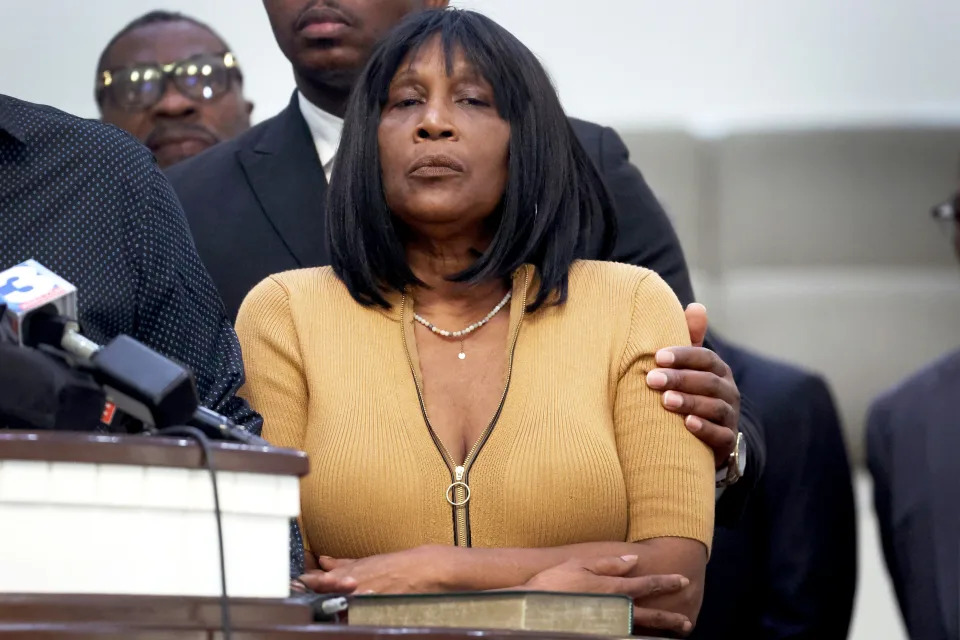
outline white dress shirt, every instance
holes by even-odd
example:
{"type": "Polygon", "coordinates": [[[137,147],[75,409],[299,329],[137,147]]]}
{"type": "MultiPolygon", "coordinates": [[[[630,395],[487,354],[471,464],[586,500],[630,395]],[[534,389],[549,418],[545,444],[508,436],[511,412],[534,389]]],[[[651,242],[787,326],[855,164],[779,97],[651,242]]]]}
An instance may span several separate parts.
{"type": "Polygon", "coordinates": [[[335,154],[338,148],[343,127],[343,119],[320,109],[306,98],[303,93],[298,91],[298,99],[299,107],[313,138],[319,159],[324,171],[328,184],[331,178],[335,154]]]}

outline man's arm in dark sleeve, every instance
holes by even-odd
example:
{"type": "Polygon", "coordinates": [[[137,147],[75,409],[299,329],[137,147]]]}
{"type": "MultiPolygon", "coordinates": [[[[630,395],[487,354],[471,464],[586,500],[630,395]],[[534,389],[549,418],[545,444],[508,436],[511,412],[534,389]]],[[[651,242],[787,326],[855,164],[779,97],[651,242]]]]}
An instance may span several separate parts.
{"type": "MultiPolygon", "coordinates": [[[[619,136],[612,128],[599,128],[595,143],[585,135],[581,136],[589,155],[597,159],[600,172],[614,201],[618,223],[618,239],[612,259],[650,269],[658,273],[672,288],[684,307],[695,301],[692,285],[682,249],[671,222],[641,173],[629,160],[629,152],[619,136]]],[[[741,399],[741,413],[738,427],[746,439],[748,452],[746,473],[740,481],[725,490],[717,504],[717,525],[732,526],[738,521],[751,491],[762,475],[766,457],[765,443],[762,428],[756,412],[751,409],[749,399],[745,397],[741,399]]],[[[574,129],[584,133],[586,124],[577,122],[574,129]]],[[[709,336],[704,346],[713,349],[709,336]]]]}
{"type": "Polygon", "coordinates": [[[761,618],[762,638],[770,640],[800,639],[819,640],[842,640],[847,637],[853,608],[857,572],[855,507],[851,472],[837,412],[828,387],[819,377],[807,376],[787,395],[792,406],[783,408],[784,422],[777,424],[776,439],[771,438],[770,449],[783,464],[769,470],[765,478],[762,497],[767,529],[766,588],[761,618]]]}
{"type": "Polygon", "coordinates": [[[263,421],[236,393],[245,379],[239,343],[212,282],[197,253],[179,202],[162,172],[154,165],[149,170],[142,185],[135,188],[142,211],[135,226],[138,280],[138,300],[135,338],[194,371],[201,401],[205,406],[225,415],[252,432],[259,434],[263,421]]]}
{"type": "MultiPolygon", "coordinates": [[[[717,526],[736,527],[753,492],[764,474],[767,454],[764,430],[759,418],[759,413],[752,405],[748,396],[742,394],[738,430],[742,433],[747,445],[747,462],[744,474],[735,484],[724,489],[716,505],[715,521],[717,526]]],[[[704,346],[712,348],[708,338],[704,346]]]]}

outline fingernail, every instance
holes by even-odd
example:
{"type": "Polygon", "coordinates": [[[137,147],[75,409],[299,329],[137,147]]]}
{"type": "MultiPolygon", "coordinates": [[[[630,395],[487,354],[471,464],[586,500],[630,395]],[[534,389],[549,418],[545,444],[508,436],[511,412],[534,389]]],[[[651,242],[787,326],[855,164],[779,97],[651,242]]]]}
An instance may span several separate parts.
{"type": "Polygon", "coordinates": [[[659,365],[664,366],[670,365],[674,363],[676,358],[674,354],[670,351],[666,349],[662,349],[657,351],[655,355],[655,360],[659,365]]]}
{"type": "Polygon", "coordinates": [[[683,402],[682,396],[678,393],[674,391],[666,391],[663,396],[663,402],[664,406],[674,409],[681,407],[683,402]]]}
{"type": "Polygon", "coordinates": [[[689,431],[695,433],[702,429],[703,425],[702,421],[698,418],[692,415],[690,415],[685,419],[685,423],[689,431]]]}
{"type": "Polygon", "coordinates": [[[684,588],[688,587],[690,583],[689,579],[685,578],[687,577],[682,577],[680,581],[681,587],[684,588]]]}
{"type": "Polygon", "coordinates": [[[692,623],[689,621],[685,621],[683,625],[683,632],[686,633],[690,632],[692,629],[692,623]]]}
{"type": "Polygon", "coordinates": [[[291,580],[291,589],[298,591],[306,591],[307,589],[305,584],[298,580],[291,580]]]}
{"type": "Polygon", "coordinates": [[[667,385],[668,380],[667,376],[663,372],[654,370],[648,373],[646,379],[649,386],[656,389],[662,388],[667,385]]]}
{"type": "Polygon", "coordinates": [[[635,555],[625,555],[620,557],[622,561],[629,562],[633,562],[637,560],[639,556],[635,555]]]}

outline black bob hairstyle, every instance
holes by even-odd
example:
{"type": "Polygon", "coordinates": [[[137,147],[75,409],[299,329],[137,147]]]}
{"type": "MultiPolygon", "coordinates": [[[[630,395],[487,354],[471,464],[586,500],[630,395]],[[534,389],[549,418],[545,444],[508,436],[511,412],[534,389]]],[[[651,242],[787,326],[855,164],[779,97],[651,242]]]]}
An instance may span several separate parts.
{"type": "Polygon", "coordinates": [[[510,124],[508,179],[505,191],[491,221],[495,227],[490,245],[468,269],[449,277],[453,281],[472,283],[508,277],[525,262],[536,267],[541,286],[529,310],[536,310],[549,299],[559,304],[566,300],[569,268],[580,257],[607,258],[616,240],[616,220],[613,205],[598,172],[574,134],[548,76],[534,54],[511,34],[487,17],[471,11],[448,9],[412,13],[380,43],[360,76],[349,99],[341,141],[327,198],[327,224],[333,270],[360,304],[390,307],[383,293],[391,290],[401,292],[411,285],[422,285],[407,263],[403,240],[404,229],[391,213],[384,199],[378,143],[378,127],[392,78],[405,58],[439,36],[449,70],[458,51],[492,86],[499,115],[510,124]]]}

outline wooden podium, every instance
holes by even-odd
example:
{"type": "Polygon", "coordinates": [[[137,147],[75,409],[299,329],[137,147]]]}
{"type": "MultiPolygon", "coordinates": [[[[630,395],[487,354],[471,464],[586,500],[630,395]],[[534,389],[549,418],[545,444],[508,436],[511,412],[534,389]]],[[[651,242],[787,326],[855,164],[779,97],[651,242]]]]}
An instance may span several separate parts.
{"type": "MultiPolygon", "coordinates": [[[[194,441],[150,437],[0,430],[0,640],[15,638],[34,640],[113,638],[132,640],[211,640],[221,638],[220,566],[211,480],[200,447],[194,441]]],[[[289,599],[289,519],[299,514],[299,478],[309,471],[305,453],[214,442],[212,456],[217,473],[233,640],[348,638],[359,640],[544,640],[548,638],[585,640],[584,635],[442,629],[367,628],[313,624],[310,608],[289,599]]]]}

